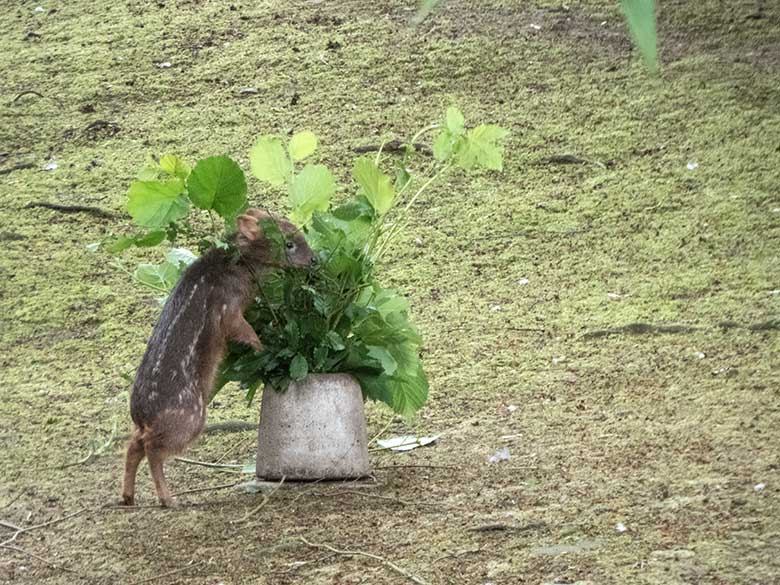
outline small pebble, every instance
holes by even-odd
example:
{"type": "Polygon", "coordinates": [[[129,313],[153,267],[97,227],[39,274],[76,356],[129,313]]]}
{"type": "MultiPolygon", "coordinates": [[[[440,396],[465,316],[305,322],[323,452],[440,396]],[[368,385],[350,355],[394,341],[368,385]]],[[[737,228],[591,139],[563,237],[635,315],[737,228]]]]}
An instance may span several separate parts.
{"type": "Polygon", "coordinates": [[[687,165],[687,169],[691,171],[692,171],[698,168],[699,164],[695,162],[689,162],[687,165]]]}
{"type": "Polygon", "coordinates": [[[765,484],[763,483],[759,483],[754,486],[754,491],[758,492],[763,490],[765,488],[765,484]]]}

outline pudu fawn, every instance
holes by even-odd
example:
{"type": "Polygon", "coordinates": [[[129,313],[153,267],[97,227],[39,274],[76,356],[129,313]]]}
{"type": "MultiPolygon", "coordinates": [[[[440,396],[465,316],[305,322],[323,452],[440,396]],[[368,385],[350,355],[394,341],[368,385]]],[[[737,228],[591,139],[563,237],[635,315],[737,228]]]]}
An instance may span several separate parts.
{"type": "Polygon", "coordinates": [[[122,500],[125,505],[134,505],[136,470],[146,455],[160,504],[167,507],[174,505],[163,471],[163,463],[167,457],[183,452],[202,432],[208,403],[228,340],[244,343],[259,351],[263,346],[243,314],[253,299],[257,277],[278,266],[306,267],[314,264],[314,256],[302,233],[286,219],[257,209],[249,209],[237,219],[237,231],[234,242],[238,252],[236,257],[221,249],[212,249],[188,268],[166,302],[137,372],[131,395],[130,410],[135,427],[127,450],[122,500]],[[275,250],[269,238],[265,237],[260,221],[274,221],[284,236],[285,250],[275,250]]]}

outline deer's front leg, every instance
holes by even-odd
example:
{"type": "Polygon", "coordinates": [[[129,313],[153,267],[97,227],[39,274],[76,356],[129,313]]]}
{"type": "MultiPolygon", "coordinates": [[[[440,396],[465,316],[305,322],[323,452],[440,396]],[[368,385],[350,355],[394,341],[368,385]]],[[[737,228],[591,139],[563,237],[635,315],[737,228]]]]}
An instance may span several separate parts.
{"type": "Polygon", "coordinates": [[[232,308],[227,311],[223,317],[223,323],[226,339],[231,340],[251,346],[256,351],[261,351],[263,346],[254,330],[244,317],[241,311],[237,308],[232,308]]]}

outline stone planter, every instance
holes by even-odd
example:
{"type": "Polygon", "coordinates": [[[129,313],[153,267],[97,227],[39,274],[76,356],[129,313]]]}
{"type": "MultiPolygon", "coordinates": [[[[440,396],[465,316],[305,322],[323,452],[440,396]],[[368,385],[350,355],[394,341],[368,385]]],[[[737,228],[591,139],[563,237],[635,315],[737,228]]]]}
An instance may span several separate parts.
{"type": "Polygon", "coordinates": [[[311,374],[301,383],[293,383],[283,394],[269,389],[263,392],[260,417],[256,466],[257,478],[263,480],[280,480],[283,476],[288,481],[359,478],[370,474],[362,393],[359,383],[351,376],[346,374],[311,374]]]}

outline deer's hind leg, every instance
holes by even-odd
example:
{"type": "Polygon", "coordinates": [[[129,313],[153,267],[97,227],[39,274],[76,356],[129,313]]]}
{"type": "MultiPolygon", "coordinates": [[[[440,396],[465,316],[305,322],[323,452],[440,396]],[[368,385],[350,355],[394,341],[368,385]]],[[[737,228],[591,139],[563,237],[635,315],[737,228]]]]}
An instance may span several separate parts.
{"type": "Polygon", "coordinates": [[[138,467],[145,455],[145,451],[142,433],[141,429],[136,428],[131,437],[127,450],[125,465],[125,470],[123,486],[122,501],[124,505],[130,506],[134,505],[135,488],[136,478],[138,467]]]}

